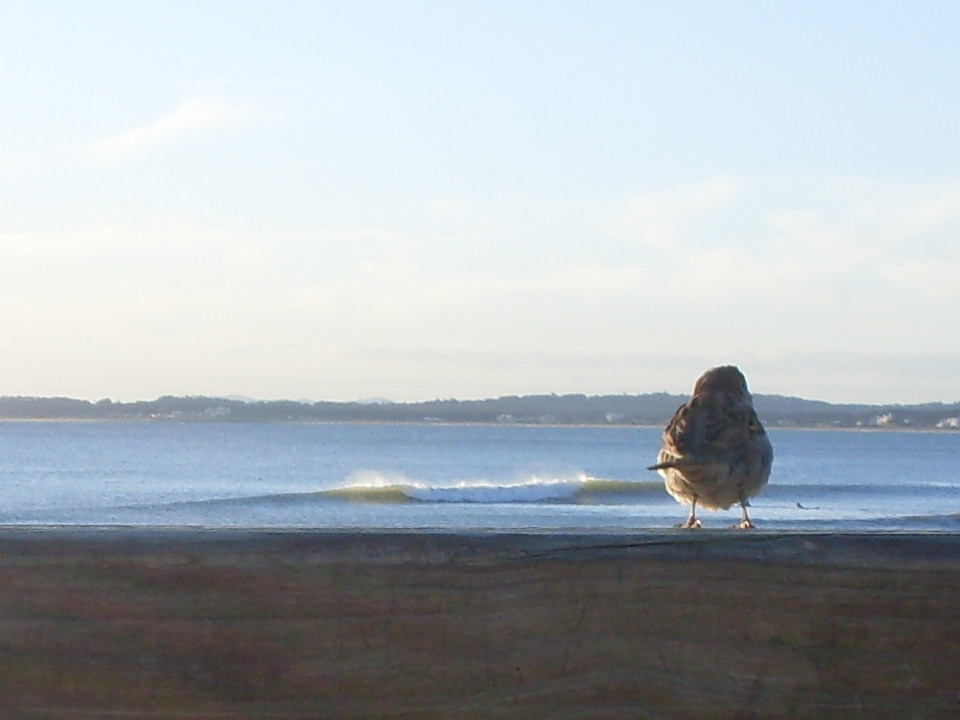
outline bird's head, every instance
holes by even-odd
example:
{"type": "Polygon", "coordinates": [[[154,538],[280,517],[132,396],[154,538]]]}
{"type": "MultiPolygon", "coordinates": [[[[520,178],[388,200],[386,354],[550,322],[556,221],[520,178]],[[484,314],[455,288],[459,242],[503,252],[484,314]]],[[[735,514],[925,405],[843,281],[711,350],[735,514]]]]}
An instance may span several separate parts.
{"type": "Polygon", "coordinates": [[[694,386],[693,394],[698,395],[708,392],[716,393],[717,392],[749,399],[750,397],[745,377],[737,366],[728,365],[709,369],[699,377],[694,386]]]}

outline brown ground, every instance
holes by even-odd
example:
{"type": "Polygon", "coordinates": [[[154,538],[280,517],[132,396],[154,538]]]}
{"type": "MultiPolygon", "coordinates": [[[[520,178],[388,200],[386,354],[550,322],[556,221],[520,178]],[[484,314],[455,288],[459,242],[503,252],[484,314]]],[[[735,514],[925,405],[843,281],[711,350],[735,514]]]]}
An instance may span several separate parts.
{"type": "Polygon", "coordinates": [[[866,718],[960,718],[960,538],[952,536],[781,535],[712,531],[634,535],[457,535],[453,534],[0,530],[0,718],[367,718],[697,718],[866,718]]]}

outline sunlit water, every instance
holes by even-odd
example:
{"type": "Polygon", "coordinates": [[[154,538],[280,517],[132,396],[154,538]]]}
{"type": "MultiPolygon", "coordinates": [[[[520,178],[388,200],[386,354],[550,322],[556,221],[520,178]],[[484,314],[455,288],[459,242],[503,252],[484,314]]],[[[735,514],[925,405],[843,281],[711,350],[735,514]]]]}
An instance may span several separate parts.
{"type": "MultiPolygon", "coordinates": [[[[682,519],[687,511],[666,494],[657,475],[644,469],[655,459],[661,431],[653,428],[325,424],[131,423],[9,423],[0,423],[0,525],[112,525],[198,527],[434,528],[489,531],[521,529],[590,531],[666,528],[682,519]]],[[[960,531],[960,432],[773,431],[775,458],[770,484],[752,503],[751,516],[764,529],[960,531]]],[[[740,519],[737,508],[722,513],[702,512],[705,527],[727,527],[740,519]]]]}

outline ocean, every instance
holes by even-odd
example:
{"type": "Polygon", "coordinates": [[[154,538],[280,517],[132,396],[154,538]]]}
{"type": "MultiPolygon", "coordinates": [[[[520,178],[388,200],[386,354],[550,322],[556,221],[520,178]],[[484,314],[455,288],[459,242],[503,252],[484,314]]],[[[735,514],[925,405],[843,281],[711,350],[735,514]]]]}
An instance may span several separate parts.
{"type": "MultiPolygon", "coordinates": [[[[0,525],[21,527],[92,526],[96,527],[418,529],[481,531],[623,532],[668,528],[685,518],[687,510],[666,494],[658,474],[644,469],[655,461],[660,435],[658,428],[399,424],[265,424],[151,422],[0,422],[0,525]]],[[[769,430],[776,454],[769,486],[751,502],[751,518],[763,530],[960,532],[960,432],[769,430]]],[[[728,528],[740,519],[737,507],[725,511],[700,513],[705,528],[728,528]]]]}

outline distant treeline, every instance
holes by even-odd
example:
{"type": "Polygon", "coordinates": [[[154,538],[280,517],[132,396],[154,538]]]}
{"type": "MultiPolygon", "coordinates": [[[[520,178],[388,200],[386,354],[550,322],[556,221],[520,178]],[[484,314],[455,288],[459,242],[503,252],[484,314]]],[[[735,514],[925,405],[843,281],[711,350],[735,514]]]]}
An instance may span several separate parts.
{"type": "MultiPolygon", "coordinates": [[[[481,400],[449,399],[410,403],[255,401],[210,397],[162,397],[152,401],[118,402],[103,400],[96,402],[66,398],[0,397],[0,418],[28,420],[126,420],[240,422],[405,422],[600,425],[664,425],[686,397],[664,393],[590,396],[580,394],[512,396],[481,400]]],[[[755,395],[755,406],[767,427],[922,428],[960,429],[960,404],[933,403],[918,405],[842,405],[775,395],[755,395]]]]}

